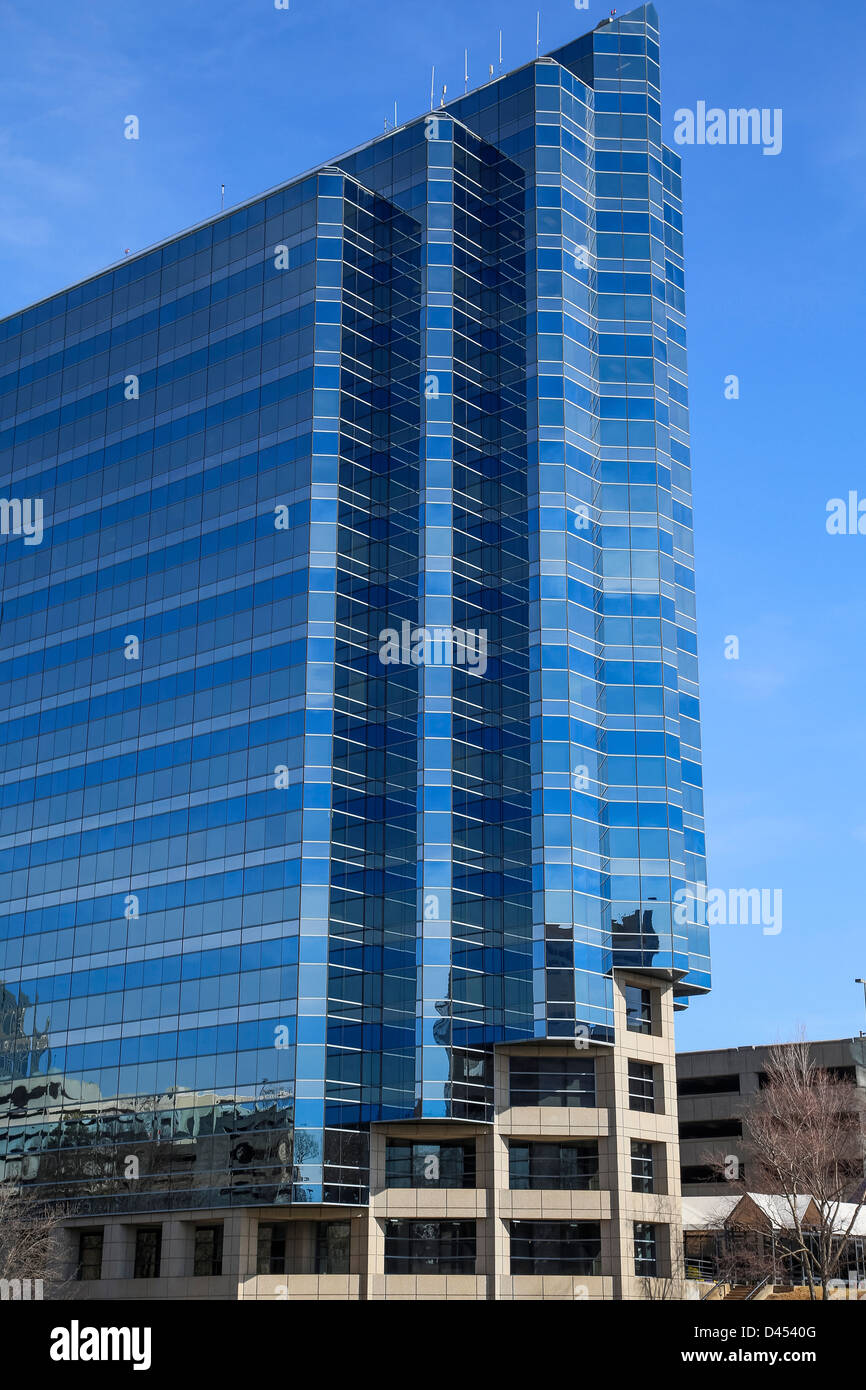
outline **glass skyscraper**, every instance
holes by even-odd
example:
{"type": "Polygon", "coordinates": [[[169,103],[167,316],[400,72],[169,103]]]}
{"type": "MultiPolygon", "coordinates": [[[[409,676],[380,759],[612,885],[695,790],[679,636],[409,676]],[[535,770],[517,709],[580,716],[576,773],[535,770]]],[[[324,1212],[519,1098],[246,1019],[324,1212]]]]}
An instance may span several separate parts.
{"type": "MultiPolygon", "coordinates": [[[[428,1123],[479,1135],[496,1119],[495,1057],[567,1057],[568,1069],[619,1049],[615,981],[662,983],[677,1006],[709,985],[706,928],[676,924],[672,894],[705,881],[688,429],[680,159],[661,142],[657,14],[649,4],[439,109],[0,323],[3,713],[0,728],[0,1111],[5,1172],[91,1216],[225,1208],[362,1207],[370,1200],[370,1139],[377,1126],[428,1123]]],[[[521,1233],[511,1272],[530,1271],[534,1234],[521,1233]]],[[[468,1232],[445,1232],[456,1269],[468,1232]]],[[[392,1270],[411,1233],[392,1232],[392,1270]]]]}

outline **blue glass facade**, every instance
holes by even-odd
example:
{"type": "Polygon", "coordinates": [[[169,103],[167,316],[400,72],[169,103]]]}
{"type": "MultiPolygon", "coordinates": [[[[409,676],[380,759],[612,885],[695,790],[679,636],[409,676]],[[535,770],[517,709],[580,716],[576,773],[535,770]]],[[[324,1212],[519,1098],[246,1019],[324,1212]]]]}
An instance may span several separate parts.
{"type": "Polygon", "coordinates": [[[688,433],[680,159],[661,143],[657,18],[650,4],[322,168],[0,323],[1,488],[8,499],[42,499],[43,542],[4,531],[0,754],[0,1121],[5,1169],[63,1198],[104,1210],[366,1200],[369,1124],[407,1118],[490,1120],[493,1046],[548,1037],[613,1042],[612,971],[621,966],[674,977],[682,997],[709,986],[706,929],[673,921],[673,892],[705,880],[688,433]]]}

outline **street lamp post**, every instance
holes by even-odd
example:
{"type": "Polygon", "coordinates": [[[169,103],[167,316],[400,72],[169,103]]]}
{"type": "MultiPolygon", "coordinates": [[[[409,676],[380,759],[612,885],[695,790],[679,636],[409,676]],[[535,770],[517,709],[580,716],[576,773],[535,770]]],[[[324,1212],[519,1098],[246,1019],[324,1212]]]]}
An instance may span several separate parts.
{"type": "MultiPolygon", "coordinates": [[[[864,989],[864,1006],[866,1006],[866,979],[860,978],[856,978],[854,982],[863,985],[864,989]]],[[[865,1036],[863,1031],[861,1028],[860,1033],[860,1037],[865,1036]]]]}

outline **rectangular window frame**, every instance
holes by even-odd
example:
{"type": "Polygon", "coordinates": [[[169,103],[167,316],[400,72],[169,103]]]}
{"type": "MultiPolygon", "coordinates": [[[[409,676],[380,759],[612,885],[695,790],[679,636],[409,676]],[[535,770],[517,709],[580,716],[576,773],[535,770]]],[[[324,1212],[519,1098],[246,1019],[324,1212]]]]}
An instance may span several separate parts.
{"type": "Polygon", "coordinates": [[[657,1191],[657,1178],[656,1145],[649,1141],[632,1138],[630,1148],[631,1188],[633,1193],[652,1194],[657,1191]]]}
{"type": "Polygon", "coordinates": [[[104,1228],[95,1230],[83,1230],[79,1232],[78,1247],[78,1261],[76,1273],[77,1280],[98,1280],[102,1278],[102,1267],[104,1247],[104,1228]],[[93,1258],[93,1252],[98,1252],[98,1259],[93,1258]]]}
{"type": "Polygon", "coordinates": [[[509,1189],[515,1191],[596,1191],[600,1188],[598,1140],[589,1139],[559,1140],[545,1140],[513,1138],[508,1143],[509,1165],[509,1189]]]}
{"type": "Polygon", "coordinates": [[[223,1227],[220,1223],[196,1225],[193,1235],[193,1277],[219,1277],[222,1273],[223,1249],[223,1227]]]}
{"type": "Polygon", "coordinates": [[[476,1221],[472,1220],[436,1220],[428,1221],[394,1218],[388,1218],[384,1225],[384,1271],[386,1275],[418,1275],[431,1274],[474,1275],[476,1271],[477,1247],[476,1221]]]}
{"type": "Polygon", "coordinates": [[[628,984],[623,987],[623,992],[626,1010],[626,1023],[627,1031],[641,1035],[652,1035],[654,1030],[655,1012],[653,990],[640,986],[628,984]]]}
{"type": "Polygon", "coordinates": [[[133,1265],[133,1278],[159,1278],[161,1265],[162,1226],[143,1226],[135,1228],[135,1243],[133,1265]]]}
{"type": "Polygon", "coordinates": [[[509,1103],[510,1107],[597,1108],[597,1081],[594,1057],[524,1057],[512,1055],[509,1060],[509,1103]]]}
{"type": "Polygon", "coordinates": [[[658,1277],[660,1269],[658,1227],[653,1223],[636,1221],[633,1225],[634,1267],[636,1277],[658,1277]]]}
{"type": "Polygon", "coordinates": [[[645,1113],[658,1113],[658,1098],[656,1080],[656,1070],[654,1064],[628,1059],[628,1088],[629,1110],[645,1113]]]}

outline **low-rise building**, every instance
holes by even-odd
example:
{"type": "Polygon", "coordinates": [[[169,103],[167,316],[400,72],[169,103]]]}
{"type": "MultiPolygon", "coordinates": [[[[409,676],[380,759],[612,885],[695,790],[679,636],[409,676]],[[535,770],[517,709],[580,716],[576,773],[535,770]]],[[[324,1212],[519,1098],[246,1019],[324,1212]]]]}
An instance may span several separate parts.
{"type": "MultiPolygon", "coordinates": [[[[685,1197],[726,1193],[730,1181],[749,1184],[749,1154],[743,1135],[743,1115],[752,1097],[758,1093],[765,1079],[768,1059],[774,1044],[678,1053],[676,1059],[682,1192],[685,1197]],[[713,1157],[725,1160],[724,1174],[713,1161],[713,1157]]],[[[866,1089],[866,1036],[810,1042],[810,1055],[817,1065],[866,1089]]]]}

